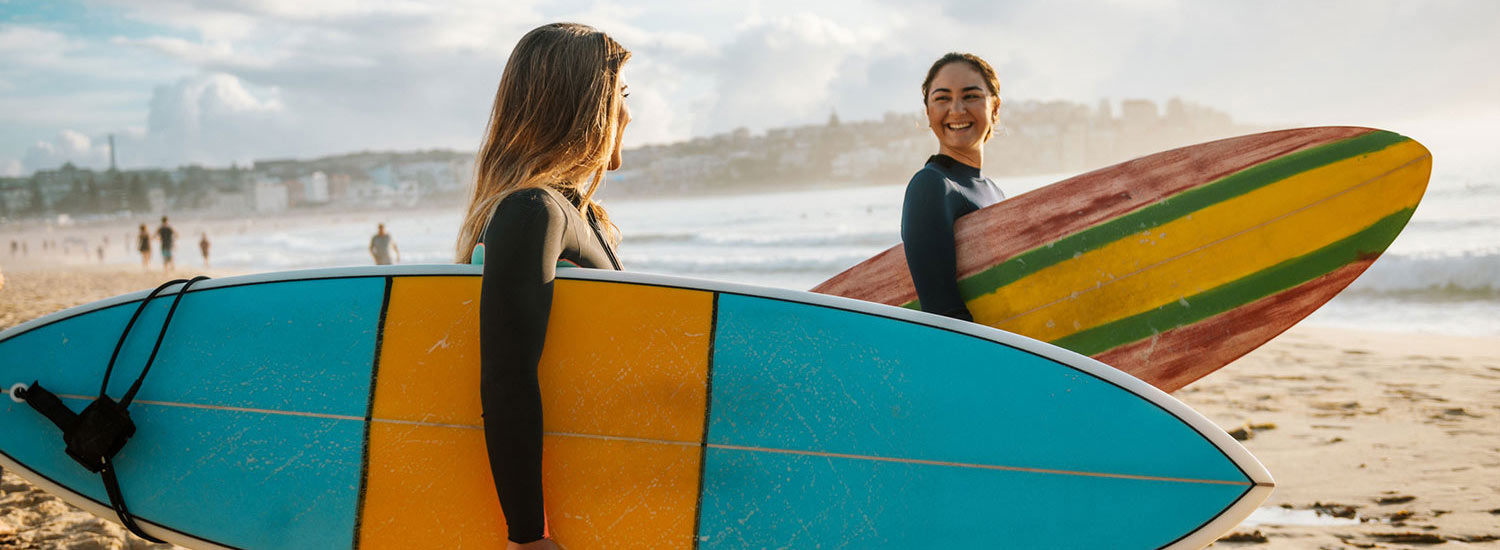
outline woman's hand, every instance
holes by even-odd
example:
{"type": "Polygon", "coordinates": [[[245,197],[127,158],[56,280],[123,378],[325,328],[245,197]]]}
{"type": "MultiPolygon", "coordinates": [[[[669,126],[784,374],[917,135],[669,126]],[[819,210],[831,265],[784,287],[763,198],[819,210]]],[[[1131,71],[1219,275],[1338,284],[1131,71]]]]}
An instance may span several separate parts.
{"type": "Polygon", "coordinates": [[[549,538],[544,538],[539,540],[523,544],[507,541],[506,550],[560,550],[559,546],[549,538]]]}

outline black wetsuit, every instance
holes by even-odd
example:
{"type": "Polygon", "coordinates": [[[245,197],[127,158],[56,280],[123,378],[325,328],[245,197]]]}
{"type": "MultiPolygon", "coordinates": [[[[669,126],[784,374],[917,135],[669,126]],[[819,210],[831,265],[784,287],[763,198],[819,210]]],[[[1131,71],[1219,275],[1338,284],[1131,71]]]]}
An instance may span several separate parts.
{"type": "Polygon", "coordinates": [[[959,217],[1004,199],[1004,195],[994,182],[980,174],[980,169],[966,165],[947,155],[940,154],[930,157],[925,167],[913,176],[907,187],[903,207],[901,231],[906,259],[922,310],[928,312],[969,321],[973,320],[958,291],[954,229],[954,223],[959,217]]]}
{"type": "Polygon", "coordinates": [[[575,198],[539,188],[515,192],[499,203],[481,240],[486,243],[480,305],[481,394],[486,444],[496,488],[509,530],[509,540],[522,544],[543,538],[544,518],[541,478],[542,450],[542,417],[538,370],[552,302],[554,276],[560,259],[585,268],[620,269],[619,263],[594,223],[581,215],[575,198]]]}

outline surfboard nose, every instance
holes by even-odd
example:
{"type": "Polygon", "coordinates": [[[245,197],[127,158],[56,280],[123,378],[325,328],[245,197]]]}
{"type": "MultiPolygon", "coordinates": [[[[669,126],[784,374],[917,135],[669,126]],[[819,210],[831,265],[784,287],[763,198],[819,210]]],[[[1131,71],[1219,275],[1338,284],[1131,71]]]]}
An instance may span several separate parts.
{"type": "Polygon", "coordinates": [[[1222,430],[1167,395],[1127,375],[1077,354],[989,329],[972,329],[1003,341],[902,320],[747,296],[723,295],[719,298],[700,533],[708,547],[727,547],[749,540],[752,546],[812,532],[877,547],[930,543],[931,532],[960,547],[987,547],[1000,540],[1019,547],[1077,547],[1161,548],[1239,522],[1269,493],[1270,477],[1264,467],[1222,430]],[[788,518],[868,518],[867,527],[788,518]],[[873,528],[887,521],[932,529],[873,528]]]}

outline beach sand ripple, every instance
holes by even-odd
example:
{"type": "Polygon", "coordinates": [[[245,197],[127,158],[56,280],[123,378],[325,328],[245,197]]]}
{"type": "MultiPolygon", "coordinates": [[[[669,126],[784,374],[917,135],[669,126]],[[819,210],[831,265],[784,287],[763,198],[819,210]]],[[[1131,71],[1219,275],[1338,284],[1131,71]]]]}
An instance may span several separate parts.
{"type": "Polygon", "coordinates": [[[1500,379],[1495,368],[1500,362],[1500,339],[1350,331],[1298,326],[1232,364],[1174,394],[1228,430],[1253,434],[1242,442],[1276,476],[1277,488],[1265,506],[1305,512],[1313,521],[1248,522],[1235,531],[1243,535],[1218,542],[1214,547],[1283,549],[1426,548],[1439,543],[1444,548],[1496,548],[1500,535],[1500,519],[1488,512],[1500,504],[1500,379]],[[1264,535],[1264,543],[1242,534],[1257,531],[1264,535]],[[1255,430],[1256,425],[1274,425],[1274,430],[1255,430]]]}

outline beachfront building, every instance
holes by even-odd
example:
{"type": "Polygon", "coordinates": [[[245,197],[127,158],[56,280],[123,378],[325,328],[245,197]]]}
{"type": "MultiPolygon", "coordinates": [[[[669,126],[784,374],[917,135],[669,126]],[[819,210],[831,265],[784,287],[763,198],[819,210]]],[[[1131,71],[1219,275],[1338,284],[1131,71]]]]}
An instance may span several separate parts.
{"type": "Polygon", "coordinates": [[[836,156],[832,162],[832,173],[835,178],[846,180],[861,179],[877,173],[881,166],[885,155],[882,150],[870,147],[843,153],[836,156]]]}
{"type": "Polygon", "coordinates": [[[415,181],[401,181],[391,185],[381,185],[377,184],[373,186],[375,194],[373,202],[374,206],[382,208],[415,206],[420,201],[421,193],[420,188],[415,181]]]}
{"type": "Polygon", "coordinates": [[[263,177],[256,180],[251,187],[251,201],[255,211],[259,213],[273,213],[286,211],[290,204],[290,195],[285,183],[274,177],[263,177]]]}
{"type": "Polygon", "coordinates": [[[148,212],[166,212],[168,209],[168,198],[165,189],[158,187],[152,187],[146,190],[146,196],[149,207],[148,212]]]}
{"type": "Polygon", "coordinates": [[[350,175],[345,178],[338,178],[343,182],[342,186],[343,192],[338,197],[338,203],[347,206],[367,206],[373,204],[377,195],[377,186],[374,181],[367,176],[356,176],[350,175]]]}
{"type": "Polygon", "coordinates": [[[322,171],[316,171],[306,178],[304,180],[303,190],[304,194],[303,199],[306,204],[315,205],[327,204],[330,200],[330,191],[329,178],[322,171]]]}
{"type": "Polygon", "coordinates": [[[32,193],[30,187],[29,180],[25,178],[0,178],[0,216],[8,216],[24,212],[31,203],[32,193]]]}
{"type": "Polygon", "coordinates": [[[241,215],[246,212],[254,209],[254,205],[248,201],[245,193],[233,191],[223,191],[215,190],[210,193],[205,202],[205,209],[216,214],[236,214],[241,215]]]}
{"type": "MultiPolygon", "coordinates": [[[[79,169],[69,162],[64,164],[56,170],[39,170],[32,176],[35,183],[34,190],[39,192],[40,200],[36,202],[41,205],[43,209],[49,209],[71,193],[76,182],[81,181],[85,178],[92,178],[92,171],[87,169],[79,169]]],[[[39,215],[45,212],[34,212],[39,215]]]]}
{"type": "Polygon", "coordinates": [[[426,193],[451,193],[460,190],[467,182],[465,178],[470,168],[466,168],[465,164],[472,167],[472,160],[465,163],[457,159],[445,161],[437,160],[401,164],[396,166],[394,172],[403,180],[414,181],[426,193]]]}

